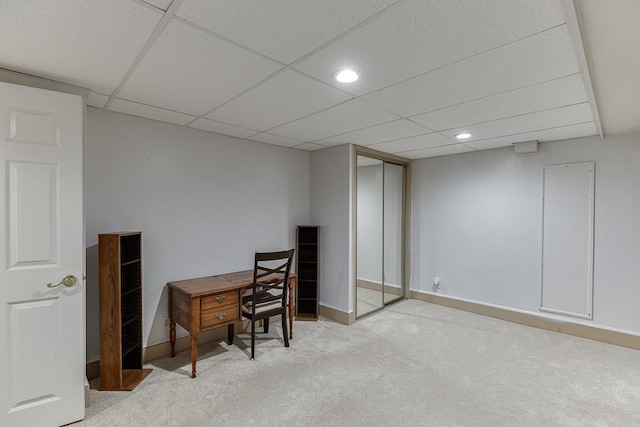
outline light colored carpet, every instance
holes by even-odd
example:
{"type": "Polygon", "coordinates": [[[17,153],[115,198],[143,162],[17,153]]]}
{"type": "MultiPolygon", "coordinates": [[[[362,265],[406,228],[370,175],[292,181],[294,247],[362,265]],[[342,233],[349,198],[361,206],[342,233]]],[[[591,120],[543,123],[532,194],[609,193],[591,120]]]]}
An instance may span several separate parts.
{"type": "MultiPolygon", "coordinates": [[[[383,296],[381,291],[380,291],[358,286],[357,289],[357,301],[356,308],[358,317],[378,309],[383,305],[382,302],[383,296]]],[[[387,303],[400,299],[401,297],[392,293],[385,292],[384,297],[384,302],[387,303]]]]}
{"type": "Polygon", "coordinates": [[[406,300],[348,326],[322,319],[317,322],[296,322],[290,349],[279,340],[280,324],[273,324],[269,335],[259,340],[254,362],[248,359],[249,334],[239,334],[233,347],[219,342],[201,346],[197,379],[188,378],[190,367],[187,351],[152,363],[153,373],[132,392],[101,392],[91,389],[91,405],[81,426],[272,426],[280,425],[325,426],[640,426],[640,352],[633,350],[528,327],[413,300],[406,300]]]}
{"type": "Polygon", "coordinates": [[[383,304],[382,303],[382,292],[377,291],[362,287],[357,287],[357,293],[356,314],[358,317],[380,308],[383,304]]]}

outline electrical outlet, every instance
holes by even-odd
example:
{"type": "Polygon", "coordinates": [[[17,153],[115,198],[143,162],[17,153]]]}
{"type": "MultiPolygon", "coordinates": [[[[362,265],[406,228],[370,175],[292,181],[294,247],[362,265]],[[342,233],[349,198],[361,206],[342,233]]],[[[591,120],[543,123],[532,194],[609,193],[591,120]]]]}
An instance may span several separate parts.
{"type": "Polygon", "coordinates": [[[434,290],[438,290],[440,286],[440,281],[439,277],[435,277],[433,281],[433,288],[434,290]]]}
{"type": "Polygon", "coordinates": [[[169,329],[170,327],[170,323],[169,318],[165,317],[163,319],[163,328],[165,329],[169,329]]]}

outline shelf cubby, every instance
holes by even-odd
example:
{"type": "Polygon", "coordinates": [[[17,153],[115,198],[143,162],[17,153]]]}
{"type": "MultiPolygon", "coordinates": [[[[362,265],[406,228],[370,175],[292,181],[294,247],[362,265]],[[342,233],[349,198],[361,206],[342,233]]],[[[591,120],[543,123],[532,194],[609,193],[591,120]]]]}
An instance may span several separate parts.
{"type": "Polygon", "coordinates": [[[320,226],[298,226],[296,236],[296,272],[298,276],[297,291],[296,319],[301,320],[317,320],[319,313],[319,254],[320,226]]]}

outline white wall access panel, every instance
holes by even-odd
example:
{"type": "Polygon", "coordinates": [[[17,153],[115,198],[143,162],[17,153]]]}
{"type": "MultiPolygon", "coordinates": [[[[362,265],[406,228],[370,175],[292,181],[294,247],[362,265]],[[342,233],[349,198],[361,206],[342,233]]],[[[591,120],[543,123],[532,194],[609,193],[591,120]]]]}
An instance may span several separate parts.
{"type": "Polygon", "coordinates": [[[542,256],[541,311],[587,319],[593,319],[593,241],[594,219],[594,162],[584,162],[543,167],[542,240],[542,256]]]}

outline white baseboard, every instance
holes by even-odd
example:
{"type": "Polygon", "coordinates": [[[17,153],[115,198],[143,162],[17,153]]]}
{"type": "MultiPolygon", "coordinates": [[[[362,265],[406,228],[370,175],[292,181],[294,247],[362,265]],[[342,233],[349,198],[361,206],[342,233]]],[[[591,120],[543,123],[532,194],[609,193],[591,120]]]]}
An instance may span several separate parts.
{"type": "Polygon", "coordinates": [[[575,320],[571,321],[547,315],[501,306],[484,303],[466,299],[423,291],[410,290],[410,298],[445,306],[512,322],[547,330],[594,340],[634,349],[640,350],[640,335],[627,331],[619,330],[588,324],[575,320]]]}

